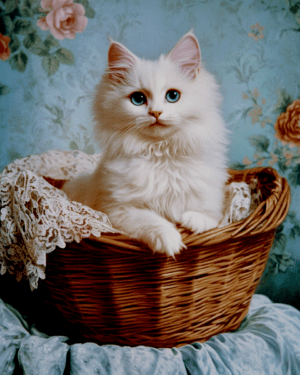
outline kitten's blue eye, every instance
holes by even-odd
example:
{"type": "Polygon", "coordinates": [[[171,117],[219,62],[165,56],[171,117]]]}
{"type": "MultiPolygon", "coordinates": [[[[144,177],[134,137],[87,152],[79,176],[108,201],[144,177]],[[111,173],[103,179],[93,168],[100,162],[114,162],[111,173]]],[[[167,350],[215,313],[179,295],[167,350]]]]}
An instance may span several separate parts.
{"type": "Polygon", "coordinates": [[[145,104],[147,101],[147,99],[145,95],[141,92],[135,92],[131,94],[130,99],[131,101],[134,105],[139,106],[145,104]]]}
{"type": "Polygon", "coordinates": [[[174,103],[178,101],[180,97],[180,93],[176,90],[172,89],[168,91],[167,90],[166,97],[167,101],[171,103],[174,103]]]}

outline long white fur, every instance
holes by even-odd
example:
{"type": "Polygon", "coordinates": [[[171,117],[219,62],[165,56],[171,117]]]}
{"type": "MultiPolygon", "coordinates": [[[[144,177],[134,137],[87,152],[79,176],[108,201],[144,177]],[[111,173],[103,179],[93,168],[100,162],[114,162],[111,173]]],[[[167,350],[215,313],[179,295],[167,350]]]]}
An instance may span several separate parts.
{"type": "Polygon", "coordinates": [[[96,90],[93,107],[96,124],[96,133],[104,155],[94,175],[83,176],[66,184],[64,189],[70,198],[107,214],[115,228],[119,229],[144,242],[154,251],[158,251],[174,257],[184,246],[175,224],[179,224],[197,233],[216,227],[221,219],[224,194],[224,185],[227,179],[227,131],[219,109],[221,100],[217,85],[212,75],[205,70],[200,61],[200,51],[197,39],[193,33],[189,31],[177,44],[169,54],[163,55],[156,61],[149,61],[138,58],[118,42],[111,41],[108,57],[108,68],[96,90]],[[147,103],[136,107],[130,100],[130,94],[141,90],[147,97],[147,103]],[[180,98],[176,103],[169,103],[164,96],[169,89],[176,89],[181,93],[180,98]],[[157,121],[150,113],[154,111],[162,112],[158,119],[162,125],[152,125],[157,121]]]}

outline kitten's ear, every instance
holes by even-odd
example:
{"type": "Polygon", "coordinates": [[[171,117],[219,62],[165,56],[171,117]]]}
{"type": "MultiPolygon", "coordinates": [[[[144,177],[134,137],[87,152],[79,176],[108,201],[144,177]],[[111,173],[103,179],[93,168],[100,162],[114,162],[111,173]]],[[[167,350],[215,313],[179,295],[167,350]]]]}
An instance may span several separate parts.
{"type": "Polygon", "coordinates": [[[108,64],[110,72],[110,78],[115,81],[121,81],[124,77],[124,73],[127,73],[133,66],[137,58],[136,56],[120,43],[110,40],[110,45],[108,53],[108,64]]]}
{"type": "Polygon", "coordinates": [[[181,72],[185,75],[190,79],[194,79],[197,74],[197,70],[200,66],[201,56],[198,40],[191,30],[190,32],[184,35],[178,42],[175,46],[169,53],[168,55],[172,61],[178,65],[181,72]]]}

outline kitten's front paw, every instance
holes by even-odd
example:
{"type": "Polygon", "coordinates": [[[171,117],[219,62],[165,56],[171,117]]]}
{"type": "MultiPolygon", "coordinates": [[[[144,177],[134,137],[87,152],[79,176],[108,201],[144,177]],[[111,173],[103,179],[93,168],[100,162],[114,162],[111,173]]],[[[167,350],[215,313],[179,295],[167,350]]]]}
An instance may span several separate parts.
{"type": "Polygon", "coordinates": [[[165,223],[167,224],[157,228],[157,227],[150,230],[149,236],[146,241],[149,247],[155,252],[165,253],[166,254],[173,257],[180,252],[181,249],[186,248],[182,241],[181,235],[177,229],[170,223],[165,223]]]}
{"type": "Polygon", "coordinates": [[[181,221],[181,225],[186,228],[197,234],[201,233],[216,227],[218,226],[218,221],[210,217],[203,213],[196,211],[187,211],[182,214],[181,221]]]}

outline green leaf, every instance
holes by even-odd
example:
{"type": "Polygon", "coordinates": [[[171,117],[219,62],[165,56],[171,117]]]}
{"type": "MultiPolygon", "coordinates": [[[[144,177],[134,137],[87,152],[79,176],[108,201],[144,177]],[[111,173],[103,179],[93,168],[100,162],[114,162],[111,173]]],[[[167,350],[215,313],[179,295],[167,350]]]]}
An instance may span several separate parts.
{"type": "Polygon", "coordinates": [[[74,63],[74,57],[73,53],[69,50],[65,48],[59,48],[56,52],[56,56],[60,63],[66,64],[69,65],[73,65],[74,63]]]}
{"type": "Polygon", "coordinates": [[[296,237],[300,237],[300,225],[295,225],[292,229],[291,227],[290,234],[290,238],[295,239],[296,237]]]}
{"type": "Polygon", "coordinates": [[[20,51],[20,52],[12,56],[13,57],[9,59],[9,63],[12,69],[17,70],[21,72],[23,72],[25,71],[28,59],[27,55],[22,51],[20,51]]]}
{"type": "Polygon", "coordinates": [[[11,48],[11,53],[14,53],[15,52],[20,48],[21,44],[17,36],[15,35],[11,35],[11,40],[9,44],[10,50],[11,48]]]}
{"type": "Polygon", "coordinates": [[[30,52],[39,56],[45,56],[49,55],[49,50],[43,46],[43,44],[35,46],[34,46],[29,49],[30,52]]]}
{"type": "MultiPolygon", "coordinates": [[[[21,0],[21,6],[28,8],[30,8],[37,3],[37,0],[21,0]]],[[[39,3],[41,2],[39,1],[38,1],[39,3]]]]}
{"type": "Polygon", "coordinates": [[[40,6],[38,5],[33,7],[32,6],[32,10],[34,14],[36,14],[41,15],[40,6]]]}
{"type": "Polygon", "coordinates": [[[246,167],[247,166],[243,164],[238,162],[234,162],[236,163],[232,163],[230,166],[231,169],[238,170],[244,170],[246,167]]]}
{"type": "Polygon", "coordinates": [[[273,275],[277,275],[278,273],[278,264],[276,256],[273,254],[271,252],[268,261],[268,272],[273,275]]]}
{"type": "Polygon", "coordinates": [[[282,148],[278,147],[276,148],[275,148],[273,152],[275,152],[273,153],[279,156],[282,156],[283,155],[282,148]]]}
{"type": "Polygon", "coordinates": [[[274,112],[278,113],[279,114],[286,112],[287,107],[293,102],[293,98],[285,91],[287,90],[278,90],[277,95],[278,93],[278,102],[275,108],[274,112]]]}
{"type": "Polygon", "coordinates": [[[34,29],[32,27],[31,21],[30,20],[22,19],[16,19],[14,23],[14,28],[13,32],[17,34],[25,35],[30,33],[34,32],[34,29]]]}
{"type": "Polygon", "coordinates": [[[275,254],[281,254],[284,252],[287,242],[287,237],[285,233],[283,233],[283,229],[284,229],[283,225],[282,225],[277,229],[274,241],[272,253],[275,254]],[[276,248],[277,250],[277,251],[275,250],[276,248]]]}
{"type": "Polygon", "coordinates": [[[296,164],[292,169],[288,176],[289,180],[290,183],[294,186],[300,186],[300,164],[296,164]]]}
{"type": "Polygon", "coordinates": [[[21,15],[24,17],[30,17],[30,18],[34,16],[34,12],[28,7],[24,6],[20,6],[19,10],[20,10],[21,15]]]}
{"type": "Polygon", "coordinates": [[[73,150],[78,150],[79,148],[76,142],[74,140],[70,142],[70,149],[73,150]]]}
{"type": "Polygon", "coordinates": [[[56,47],[59,47],[60,45],[58,41],[51,35],[49,35],[44,41],[44,46],[49,49],[56,47]]]}
{"type": "Polygon", "coordinates": [[[57,69],[58,70],[60,62],[59,61],[55,55],[48,55],[50,56],[45,56],[42,60],[42,66],[43,68],[46,72],[48,76],[49,77],[56,73],[57,69]]]}
{"type": "Polygon", "coordinates": [[[13,22],[9,16],[4,16],[3,19],[4,24],[6,29],[6,33],[9,34],[10,34],[13,29],[13,22]]]}
{"type": "Polygon", "coordinates": [[[294,223],[298,223],[298,222],[295,211],[291,211],[291,209],[288,213],[286,218],[290,220],[290,222],[296,224],[294,223]]]}
{"type": "Polygon", "coordinates": [[[288,170],[288,166],[286,166],[286,161],[284,160],[280,160],[277,162],[278,168],[279,166],[279,171],[283,173],[287,171],[288,170]]]}
{"type": "Polygon", "coordinates": [[[267,152],[270,142],[268,138],[266,136],[262,135],[256,135],[249,138],[250,144],[255,148],[257,152],[267,152]]]}
{"type": "Polygon", "coordinates": [[[280,263],[279,267],[279,271],[282,272],[286,272],[287,268],[290,266],[294,265],[294,261],[291,259],[291,255],[289,258],[283,259],[281,260],[280,258],[279,265],[280,263]]]}
{"type": "Polygon", "coordinates": [[[294,5],[290,6],[289,10],[290,10],[291,13],[296,14],[300,8],[300,2],[295,3],[294,5]]]}
{"type": "Polygon", "coordinates": [[[8,14],[12,13],[18,6],[18,0],[6,0],[5,3],[5,13],[8,14]]]}
{"type": "Polygon", "coordinates": [[[38,34],[36,33],[29,33],[23,40],[23,45],[28,49],[29,49],[35,46],[39,46],[39,45],[43,46],[42,44],[42,40],[38,34]]]}
{"type": "Polygon", "coordinates": [[[95,12],[93,8],[89,6],[88,5],[85,9],[85,16],[88,18],[95,18],[96,13],[95,12]]]}
{"type": "Polygon", "coordinates": [[[237,80],[240,82],[238,83],[247,83],[247,79],[242,73],[240,69],[236,67],[234,67],[231,69],[235,72],[237,80]]]}
{"type": "Polygon", "coordinates": [[[10,92],[10,88],[8,86],[0,84],[0,95],[5,95],[9,93],[10,92]]]}
{"type": "Polygon", "coordinates": [[[75,2],[82,4],[84,7],[85,8],[89,6],[89,1],[87,0],[78,0],[75,2]]]}

